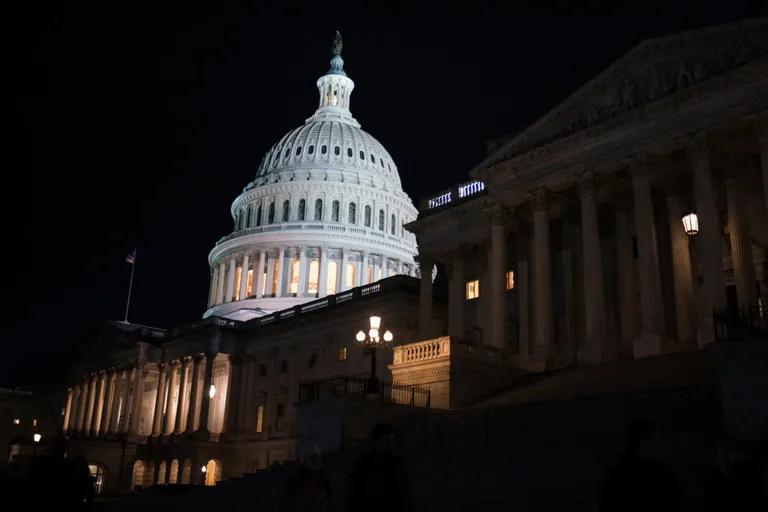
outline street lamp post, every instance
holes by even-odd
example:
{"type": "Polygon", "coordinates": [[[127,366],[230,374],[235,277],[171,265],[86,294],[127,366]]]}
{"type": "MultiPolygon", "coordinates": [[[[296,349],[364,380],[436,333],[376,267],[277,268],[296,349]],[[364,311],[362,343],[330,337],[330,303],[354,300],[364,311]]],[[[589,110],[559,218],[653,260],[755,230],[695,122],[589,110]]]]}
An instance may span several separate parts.
{"type": "Polygon", "coordinates": [[[36,452],[37,446],[40,442],[42,437],[42,435],[38,433],[34,433],[36,434],[33,434],[33,449],[32,453],[33,459],[36,455],[36,452]]]}
{"type": "Polygon", "coordinates": [[[377,347],[383,343],[390,343],[394,338],[392,331],[386,330],[380,336],[381,322],[381,316],[370,316],[369,323],[370,328],[367,334],[361,329],[356,335],[356,340],[371,351],[371,366],[369,383],[372,392],[378,390],[378,379],[376,373],[376,357],[377,347]]]}

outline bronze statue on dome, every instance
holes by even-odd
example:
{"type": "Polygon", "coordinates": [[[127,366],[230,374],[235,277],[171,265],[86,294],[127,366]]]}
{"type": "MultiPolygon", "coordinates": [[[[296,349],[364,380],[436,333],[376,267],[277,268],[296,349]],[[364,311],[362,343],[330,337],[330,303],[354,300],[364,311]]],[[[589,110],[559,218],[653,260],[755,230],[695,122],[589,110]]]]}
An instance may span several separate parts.
{"type": "Polygon", "coordinates": [[[339,31],[337,29],[333,43],[332,48],[332,55],[336,56],[340,56],[342,49],[343,44],[342,37],[339,31]]]}

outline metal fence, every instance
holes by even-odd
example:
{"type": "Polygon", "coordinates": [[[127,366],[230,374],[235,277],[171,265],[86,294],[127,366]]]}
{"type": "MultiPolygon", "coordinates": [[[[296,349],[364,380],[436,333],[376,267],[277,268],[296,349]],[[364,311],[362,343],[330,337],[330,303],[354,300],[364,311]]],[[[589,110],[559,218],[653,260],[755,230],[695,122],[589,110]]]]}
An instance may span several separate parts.
{"type": "Polygon", "coordinates": [[[717,310],[713,313],[715,339],[717,342],[762,339],[768,340],[768,306],[765,300],[760,300],[758,304],[744,308],[717,310]]]}
{"type": "Polygon", "coordinates": [[[299,402],[306,402],[328,397],[352,397],[425,407],[430,407],[430,390],[425,387],[413,385],[403,385],[380,381],[372,381],[370,377],[366,376],[339,376],[321,380],[300,382],[299,389],[299,402]]]}

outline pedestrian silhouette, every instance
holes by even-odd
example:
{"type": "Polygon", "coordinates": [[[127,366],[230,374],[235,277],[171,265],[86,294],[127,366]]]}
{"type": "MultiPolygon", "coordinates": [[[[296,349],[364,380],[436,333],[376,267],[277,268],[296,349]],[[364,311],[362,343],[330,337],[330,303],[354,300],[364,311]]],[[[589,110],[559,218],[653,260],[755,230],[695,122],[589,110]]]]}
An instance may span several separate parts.
{"type": "Polygon", "coordinates": [[[669,510],[679,511],[682,504],[680,488],[677,476],[672,469],[658,459],[658,449],[655,423],[649,420],[635,420],[629,425],[626,440],[625,449],[621,462],[609,472],[604,482],[600,497],[600,511],[604,512],[623,511],[621,512],[648,511],[660,512],[669,510]]]}
{"type": "Polygon", "coordinates": [[[315,446],[306,459],[305,463],[301,464],[295,476],[289,481],[285,495],[282,500],[282,509],[288,512],[327,512],[332,509],[333,495],[331,484],[322,467],[322,454],[319,447],[315,446]]]}
{"type": "Polygon", "coordinates": [[[412,500],[410,484],[402,459],[393,452],[394,432],[389,424],[379,423],[374,426],[371,433],[372,450],[358,458],[353,464],[349,473],[347,495],[347,512],[353,512],[410,512],[412,505],[412,500]]]}

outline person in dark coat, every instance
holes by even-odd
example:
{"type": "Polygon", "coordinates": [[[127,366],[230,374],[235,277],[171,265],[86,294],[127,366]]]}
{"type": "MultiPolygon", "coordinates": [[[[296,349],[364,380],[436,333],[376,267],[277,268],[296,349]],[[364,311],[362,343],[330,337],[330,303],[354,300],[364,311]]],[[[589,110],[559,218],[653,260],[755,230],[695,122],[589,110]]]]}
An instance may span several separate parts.
{"type": "Polygon", "coordinates": [[[322,455],[320,450],[316,445],[307,458],[306,463],[300,466],[296,475],[290,480],[286,495],[283,499],[282,510],[289,512],[327,512],[332,509],[333,495],[331,484],[322,467],[322,455]]]}
{"type": "Polygon", "coordinates": [[[349,472],[347,496],[348,500],[347,507],[347,512],[409,512],[412,507],[412,499],[410,483],[404,464],[401,458],[393,452],[394,432],[390,425],[381,423],[375,425],[371,432],[372,450],[358,458],[353,464],[349,472]]]}

